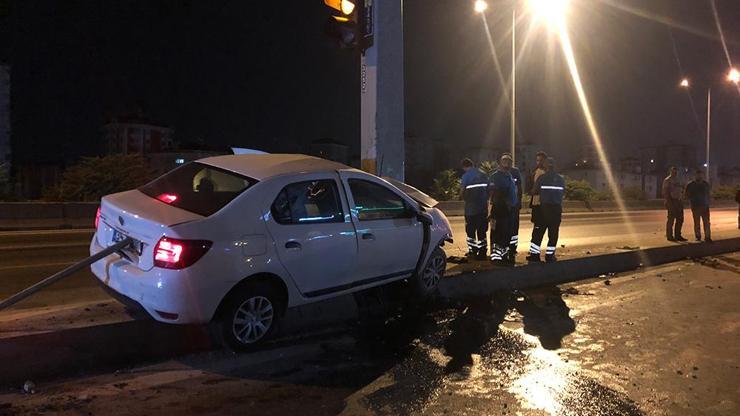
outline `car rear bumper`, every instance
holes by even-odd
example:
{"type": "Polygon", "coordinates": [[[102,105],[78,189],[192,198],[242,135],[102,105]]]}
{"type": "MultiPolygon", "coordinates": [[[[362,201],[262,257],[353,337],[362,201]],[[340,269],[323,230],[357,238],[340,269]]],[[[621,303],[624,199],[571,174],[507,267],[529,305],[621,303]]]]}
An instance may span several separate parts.
{"type": "MultiPolygon", "coordinates": [[[[207,313],[195,296],[188,270],[171,270],[156,268],[146,271],[140,269],[117,254],[112,254],[92,264],[91,270],[105,291],[118,301],[136,310],[143,310],[154,319],[161,322],[180,324],[203,323],[210,321],[212,313],[207,313]]],[[[99,245],[95,235],[90,246],[91,256],[105,248],[99,245]]]]}

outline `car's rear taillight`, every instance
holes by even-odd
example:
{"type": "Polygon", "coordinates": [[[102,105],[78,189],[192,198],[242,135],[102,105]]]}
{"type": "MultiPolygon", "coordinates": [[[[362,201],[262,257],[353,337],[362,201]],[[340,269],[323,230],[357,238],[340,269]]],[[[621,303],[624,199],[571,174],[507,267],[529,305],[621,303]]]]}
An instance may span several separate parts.
{"type": "Polygon", "coordinates": [[[163,193],[159,195],[155,198],[165,203],[170,204],[174,203],[178,198],[178,196],[174,194],[168,193],[163,193]]]}
{"type": "Polygon", "coordinates": [[[94,224],[95,226],[96,231],[98,227],[101,214],[101,207],[98,207],[96,213],[94,224]]]}
{"type": "Polygon", "coordinates": [[[170,269],[182,269],[190,266],[200,259],[211,248],[212,242],[205,240],[184,240],[165,237],[161,237],[154,249],[154,265],[158,267],[170,269]]]}

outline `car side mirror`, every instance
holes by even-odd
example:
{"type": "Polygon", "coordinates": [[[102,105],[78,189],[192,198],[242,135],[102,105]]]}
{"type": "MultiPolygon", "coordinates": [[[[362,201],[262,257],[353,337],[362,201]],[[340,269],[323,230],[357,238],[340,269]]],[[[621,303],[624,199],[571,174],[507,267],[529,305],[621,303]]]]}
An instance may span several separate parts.
{"type": "Polygon", "coordinates": [[[429,213],[420,211],[416,213],[416,217],[418,221],[425,225],[427,225],[431,226],[433,223],[433,218],[429,213]]]}

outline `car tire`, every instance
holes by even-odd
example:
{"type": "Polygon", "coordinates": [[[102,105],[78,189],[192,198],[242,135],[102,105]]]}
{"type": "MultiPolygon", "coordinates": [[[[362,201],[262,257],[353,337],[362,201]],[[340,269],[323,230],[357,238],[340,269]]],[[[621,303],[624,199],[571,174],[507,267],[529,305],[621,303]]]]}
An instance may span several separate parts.
{"type": "Polygon", "coordinates": [[[414,280],[414,289],[417,294],[423,297],[430,297],[436,293],[438,288],[439,283],[444,276],[446,269],[446,254],[441,247],[436,247],[428,258],[424,267],[414,280]]]}
{"type": "Polygon", "coordinates": [[[234,351],[247,351],[254,348],[268,340],[277,332],[278,324],[283,308],[281,295],[270,285],[258,282],[247,285],[231,293],[225,301],[219,321],[221,331],[221,338],[224,344],[234,351]]]}

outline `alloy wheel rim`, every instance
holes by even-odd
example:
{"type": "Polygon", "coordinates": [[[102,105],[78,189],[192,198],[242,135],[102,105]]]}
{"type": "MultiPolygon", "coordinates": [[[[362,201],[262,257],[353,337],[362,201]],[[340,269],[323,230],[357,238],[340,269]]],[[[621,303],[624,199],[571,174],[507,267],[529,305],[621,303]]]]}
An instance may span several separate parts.
{"type": "Polygon", "coordinates": [[[444,258],[440,256],[434,256],[431,260],[425,269],[422,275],[422,281],[426,289],[431,289],[436,287],[444,272],[446,266],[444,258]]]}
{"type": "Polygon", "coordinates": [[[232,330],[238,341],[244,344],[251,344],[256,342],[263,338],[272,326],[274,311],[273,305],[268,298],[261,296],[254,296],[244,301],[237,309],[233,318],[232,325],[232,330]]]}

